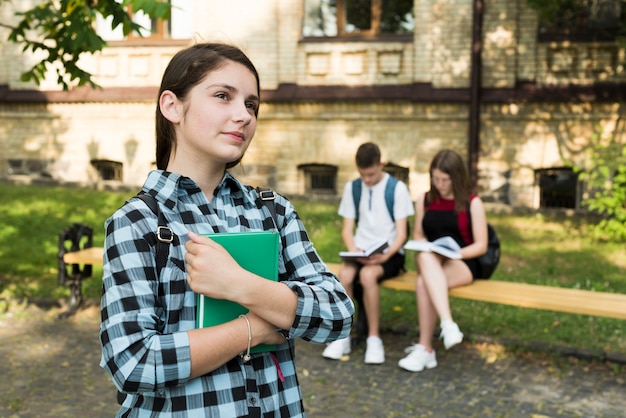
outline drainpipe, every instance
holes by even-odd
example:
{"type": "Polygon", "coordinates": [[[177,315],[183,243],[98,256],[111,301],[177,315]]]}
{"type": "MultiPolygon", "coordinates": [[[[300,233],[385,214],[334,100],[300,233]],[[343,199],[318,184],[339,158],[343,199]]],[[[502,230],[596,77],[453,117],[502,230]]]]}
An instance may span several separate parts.
{"type": "Polygon", "coordinates": [[[484,4],[483,0],[474,0],[473,12],[472,33],[471,67],[470,92],[469,124],[468,147],[468,169],[472,191],[477,194],[478,188],[478,163],[480,147],[480,130],[481,76],[482,64],[481,60],[482,46],[482,26],[484,10],[484,4]]]}

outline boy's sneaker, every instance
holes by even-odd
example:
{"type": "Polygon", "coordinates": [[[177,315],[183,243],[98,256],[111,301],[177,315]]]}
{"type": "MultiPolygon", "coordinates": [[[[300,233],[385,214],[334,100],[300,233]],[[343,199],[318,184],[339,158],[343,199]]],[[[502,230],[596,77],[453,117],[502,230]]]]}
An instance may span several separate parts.
{"type": "Polygon", "coordinates": [[[428,352],[422,344],[416,344],[415,345],[406,349],[409,354],[398,362],[399,367],[412,372],[419,372],[426,368],[431,369],[437,366],[435,351],[428,352]]]}
{"type": "Polygon", "coordinates": [[[445,349],[448,349],[462,342],[463,338],[463,334],[456,323],[452,321],[447,321],[441,323],[441,332],[440,336],[443,340],[445,349]]]}
{"type": "Polygon", "coordinates": [[[375,336],[368,337],[366,342],[367,346],[365,353],[365,357],[364,362],[367,364],[380,364],[384,363],[385,359],[384,347],[382,341],[379,337],[375,336]]]}
{"type": "Polygon", "coordinates": [[[341,359],[345,355],[349,354],[351,351],[351,341],[350,336],[330,343],[325,349],[321,355],[326,358],[337,360],[341,359]]]}

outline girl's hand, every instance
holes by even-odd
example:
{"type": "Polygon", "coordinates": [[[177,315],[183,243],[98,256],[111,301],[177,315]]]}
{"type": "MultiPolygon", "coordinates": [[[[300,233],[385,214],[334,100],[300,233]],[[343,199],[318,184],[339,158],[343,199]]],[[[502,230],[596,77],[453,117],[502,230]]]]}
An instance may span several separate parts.
{"type": "Polygon", "coordinates": [[[191,289],[197,293],[216,298],[236,301],[238,290],[246,288],[245,282],[252,274],[243,269],[222,246],[207,237],[196,234],[190,231],[188,234],[189,240],[185,245],[187,252],[185,256],[187,276],[187,280],[191,289]]]}
{"type": "Polygon", "coordinates": [[[247,316],[250,322],[252,337],[252,346],[255,346],[259,344],[273,344],[277,345],[286,342],[285,338],[282,334],[278,332],[276,326],[268,322],[252,312],[247,312],[247,316]]]}

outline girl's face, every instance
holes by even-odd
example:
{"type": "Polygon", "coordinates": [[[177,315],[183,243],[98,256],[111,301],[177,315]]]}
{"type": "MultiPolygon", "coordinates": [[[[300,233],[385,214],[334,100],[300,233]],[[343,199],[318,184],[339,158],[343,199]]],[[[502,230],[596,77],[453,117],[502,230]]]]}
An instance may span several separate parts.
{"type": "Polygon", "coordinates": [[[209,73],[200,83],[192,88],[182,106],[182,116],[177,127],[177,138],[176,159],[183,158],[183,163],[192,164],[204,162],[221,166],[241,158],[249,145],[255,133],[257,120],[255,115],[260,103],[255,76],[244,65],[231,61],[226,61],[222,67],[209,73]]]}
{"type": "Polygon", "coordinates": [[[432,183],[442,197],[450,199],[454,197],[453,195],[452,182],[449,174],[446,173],[436,168],[432,170],[431,179],[432,183]]]}

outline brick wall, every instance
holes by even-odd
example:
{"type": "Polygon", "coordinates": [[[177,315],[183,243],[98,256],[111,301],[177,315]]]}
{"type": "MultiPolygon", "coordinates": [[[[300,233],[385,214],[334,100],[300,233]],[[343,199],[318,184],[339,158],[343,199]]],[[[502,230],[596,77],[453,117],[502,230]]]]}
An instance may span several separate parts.
{"type": "MultiPolygon", "coordinates": [[[[301,164],[324,163],[338,166],[337,190],[356,175],[353,155],[360,144],[370,140],[380,144],[385,160],[410,169],[409,186],[414,197],[427,188],[429,158],[440,148],[450,147],[467,156],[472,20],[472,0],[415,0],[415,33],[412,41],[303,41],[300,33],[302,3],[294,0],[243,0],[213,7],[210,2],[194,1],[198,40],[223,40],[242,46],[258,67],[264,92],[271,92],[288,85],[311,88],[351,86],[367,92],[367,86],[414,86],[421,83],[432,87],[432,96],[378,99],[371,94],[358,101],[336,95],[331,98],[300,97],[290,100],[284,96],[262,104],[257,134],[237,174],[254,184],[268,185],[286,194],[304,194],[304,175],[296,168],[301,164]]],[[[593,132],[611,133],[620,112],[619,100],[545,98],[536,102],[519,96],[518,84],[526,82],[539,87],[598,82],[623,83],[623,50],[606,43],[542,43],[537,41],[537,19],[524,0],[506,1],[486,0],[483,25],[482,84],[486,90],[499,92],[497,99],[487,97],[481,106],[479,186],[484,199],[504,202],[516,206],[538,207],[538,189],[533,175],[536,169],[562,166],[566,159],[584,161],[584,149],[593,132]]],[[[7,177],[9,159],[39,159],[52,162],[47,170],[59,182],[98,182],[98,175],[89,160],[100,159],[123,162],[123,183],[137,188],[154,165],[154,98],[100,99],[32,103],[0,102],[0,176],[7,177]]],[[[158,86],[163,68],[174,53],[192,40],[159,46],[114,45],[94,57],[86,57],[84,63],[98,75],[98,80],[106,89],[158,86]]],[[[8,84],[12,91],[31,87],[19,84],[19,61],[15,47],[7,44],[0,45],[0,84],[8,84]]],[[[41,90],[59,90],[50,80],[42,85],[41,90]]],[[[6,16],[8,4],[2,3],[0,16],[6,16]]]]}

